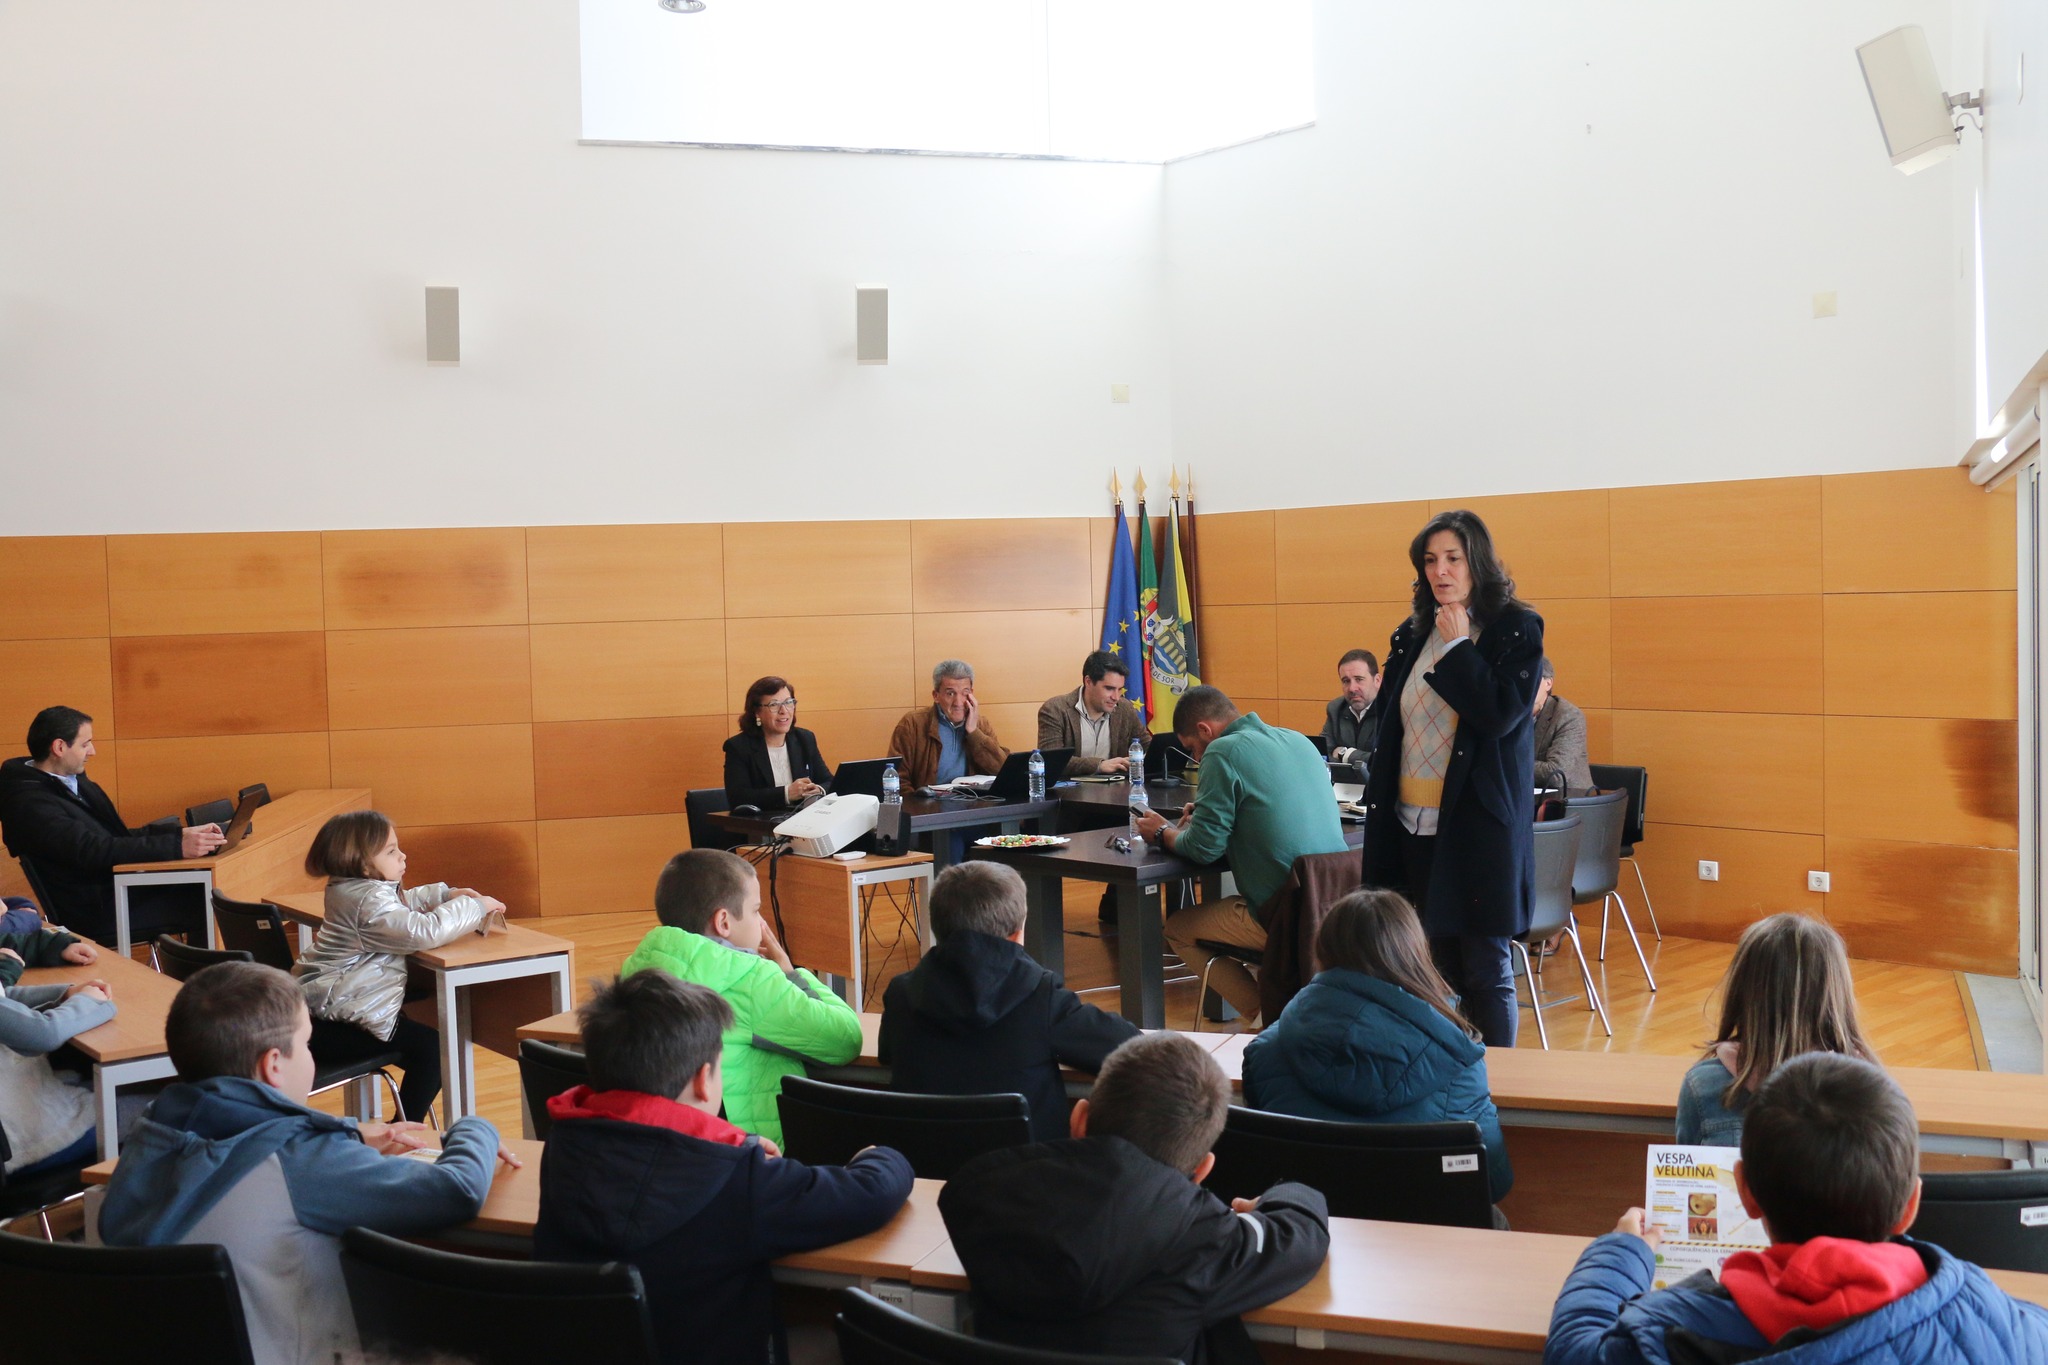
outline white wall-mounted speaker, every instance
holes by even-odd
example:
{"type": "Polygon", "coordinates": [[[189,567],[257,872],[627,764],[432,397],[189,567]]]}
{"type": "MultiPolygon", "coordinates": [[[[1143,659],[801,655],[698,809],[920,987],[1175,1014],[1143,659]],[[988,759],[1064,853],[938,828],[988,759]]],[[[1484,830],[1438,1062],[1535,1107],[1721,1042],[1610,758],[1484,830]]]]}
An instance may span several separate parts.
{"type": "Polygon", "coordinates": [[[459,289],[451,286],[427,286],[425,290],[425,314],[427,359],[429,363],[454,365],[460,362],[459,289]]]}
{"type": "Polygon", "coordinates": [[[888,305],[888,290],[886,286],[859,284],[856,288],[856,350],[858,363],[864,365],[887,365],[889,358],[888,305]]]}
{"type": "Polygon", "coordinates": [[[1952,154],[1960,141],[1946,92],[1939,77],[1924,29],[1916,25],[1900,27],[1857,47],[1857,55],[1893,166],[1910,175],[1952,154]]]}

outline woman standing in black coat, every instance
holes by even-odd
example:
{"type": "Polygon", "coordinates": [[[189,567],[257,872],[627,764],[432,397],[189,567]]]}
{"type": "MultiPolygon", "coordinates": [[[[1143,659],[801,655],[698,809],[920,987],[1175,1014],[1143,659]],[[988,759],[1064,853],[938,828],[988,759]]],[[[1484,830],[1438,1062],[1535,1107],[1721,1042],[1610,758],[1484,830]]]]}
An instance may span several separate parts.
{"type": "Polygon", "coordinates": [[[825,790],[832,780],[832,770],[825,764],[812,732],[794,725],[796,702],[791,687],[783,678],[770,675],[756,680],[749,688],[739,720],[740,733],[724,742],[724,784],[728,801],[735,805],[750,804],[765,810],[787,807],[825,790]]]}
{"type": "Polygon", "coordinates": [[[1364,885],[1403,891],[1418,909],[1437,964],[1488,1046],[1513,1046],[1519,1018],[1508,941],[1529,926],[1533,897],[1533,709],[1543,645],[1543,620],[1518,598],[1482,521],[1466,510],[1436,515],[1411,542],[1410,559],[1416,571],[1413,614],[1394,632],[1382,673],[1381,718],[1370,774],[1362,869],[1364,885]]]}

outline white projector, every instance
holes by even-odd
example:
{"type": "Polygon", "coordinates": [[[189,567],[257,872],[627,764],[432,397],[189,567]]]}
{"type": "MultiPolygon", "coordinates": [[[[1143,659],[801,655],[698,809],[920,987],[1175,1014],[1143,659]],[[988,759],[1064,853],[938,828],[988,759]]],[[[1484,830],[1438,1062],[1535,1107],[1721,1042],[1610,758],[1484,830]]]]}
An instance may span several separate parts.
{"type": "Polygon", "coordinates": [[[866,794],[836,794],[823,797],[778,825],[773,832],[791,840],[791,851],[804,856],[823,858],[829,857],[876,828],[879,802],[875,796],[866,794]]]}

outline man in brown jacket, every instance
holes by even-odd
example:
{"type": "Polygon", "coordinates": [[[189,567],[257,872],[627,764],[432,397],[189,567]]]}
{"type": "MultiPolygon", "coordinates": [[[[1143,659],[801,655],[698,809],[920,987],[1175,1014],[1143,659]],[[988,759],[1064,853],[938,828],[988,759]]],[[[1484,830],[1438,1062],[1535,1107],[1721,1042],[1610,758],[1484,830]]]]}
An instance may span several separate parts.
{"type": "Polygon", "coordinates": [[[967,663],[951,658],[933,668],[933,707],[913,709],[899,720],[892,735],[889,752],[902,758],[900,773],[905,787],[912,789],[946,783],[967,775],[997,773],[1009,753],[998,740],[991,722],[980,714],[974,694],[974,672],[967,663]]]}
{"type": "Polygon", "coordinates": [[[1127,774],[1130,747],[1134,739],[1143,747],[1150,737],[1136,708],[1124,699],[1128,670],[1120,657],[1100,649],[1085,658],[1081,683],[1074,691],[1050,698],[1039,709],[1037,724],[1037,748],[1046,751],[1063,748],[1074,750],[1063,775],[1070,778],[1094,773],[1127,774]]]}

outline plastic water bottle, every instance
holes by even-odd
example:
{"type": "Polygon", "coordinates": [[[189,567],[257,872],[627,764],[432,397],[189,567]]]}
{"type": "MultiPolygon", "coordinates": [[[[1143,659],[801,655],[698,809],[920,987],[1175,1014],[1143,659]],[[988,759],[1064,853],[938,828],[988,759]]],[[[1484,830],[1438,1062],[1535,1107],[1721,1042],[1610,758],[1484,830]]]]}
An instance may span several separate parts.
{"type": "Polygon", "coordinates": [[[901,800],[901,783],[894,764],[889,764],[885,768],[881,783],[882,789],[882,802],[886,804],[898,804],[901,800]]]}
{"type": "Polygon", "coordinates": [[[1143,744],[1134,738],[1127,753],[1128,770],[1127,775],[1133,786],[1142,786],[1144,781],[1145,752],[1143,744]]]}
{"type": "Polygon", "coordinates": [[[1148,812],[1148,801],[1143,779],[1141,762],[1132,769],[1132,780],[1128,788],[1128,805],[1127,836],[1133,853],[1143,854],[1144,843],[1139,826],[1141,818],[1148,812]]]}
{"type": "Polygon", "coordinates": [[[1034,802],[1043,801],[1046,795],[1045,766],[1042,753],[1034,748],[1027,765],[1029,800],[1034,802]]]}

